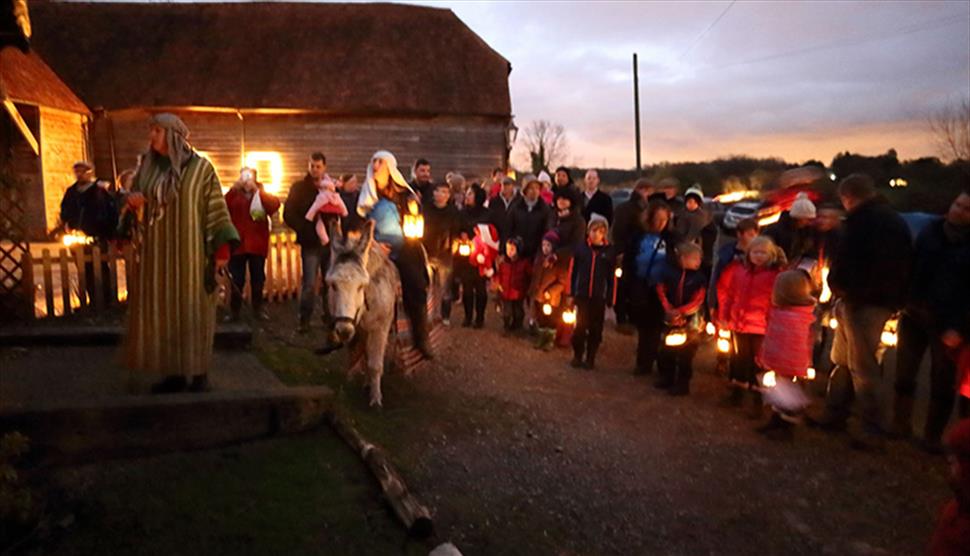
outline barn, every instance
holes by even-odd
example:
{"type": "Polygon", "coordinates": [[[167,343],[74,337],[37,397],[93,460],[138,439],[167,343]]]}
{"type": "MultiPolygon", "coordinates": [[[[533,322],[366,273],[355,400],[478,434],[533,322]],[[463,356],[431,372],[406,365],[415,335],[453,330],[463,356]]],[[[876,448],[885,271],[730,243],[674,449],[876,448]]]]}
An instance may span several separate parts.
{"type": "Polygon", "coordinates": [[[12,173],[14,178],[24,184],[27,232],[28,239],[41,239],[58,224],[60,204],[64,191],[74,182],[72,167],[74,162],[88,158],[90,154],[89,129],[91,111],[35,52],[25,53],[13,47],[0,49],[0,86],[2,90],[3,114],[0,118],[0,158],[5,170],[12,173]]]}
{"type": "Polygon", "coordinates": [[[422,156],[431,160],[438,180],[449,170],[484,177],[492,167],[506,165],[513,126],[508,83],[510,64],[461,21],[451,10],[394,4],[242,3],[127,3],[39,2],[30,4],[35,33],[32,46],[93,111],[93,156],[99,177],[109,177],[133,166],[147,143],[146,119],[153,113],[167,111],[179,114],[191,129],[191,143],[214,163],[225,185],[233,182],[241,165],[255,166],[267,187],[282,194],[305,173],[307,154],[319,150],[327,155],[330,173],[363,172],[371,154],[380,148],[393,151],[403,166],[422,156]]]}

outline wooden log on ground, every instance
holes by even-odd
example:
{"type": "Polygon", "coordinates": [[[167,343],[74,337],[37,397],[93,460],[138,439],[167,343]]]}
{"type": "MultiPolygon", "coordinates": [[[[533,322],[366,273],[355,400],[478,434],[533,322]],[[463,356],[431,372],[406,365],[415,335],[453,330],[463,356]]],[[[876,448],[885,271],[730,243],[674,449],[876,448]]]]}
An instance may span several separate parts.
{"type": "Polygon", "coordinates": [[[433,523],[428,509],[418,501],[416,497],[409,492],[403,479],[393,466],[382,449],[364,439],[354,427],[335,414],[331,414],[330,421],[333,428],[337,433],[361,458],[378,481],[385,497],[398,517],[403,523],[411,536],[422,539],[430,537],[433,532],[433,523]]]}

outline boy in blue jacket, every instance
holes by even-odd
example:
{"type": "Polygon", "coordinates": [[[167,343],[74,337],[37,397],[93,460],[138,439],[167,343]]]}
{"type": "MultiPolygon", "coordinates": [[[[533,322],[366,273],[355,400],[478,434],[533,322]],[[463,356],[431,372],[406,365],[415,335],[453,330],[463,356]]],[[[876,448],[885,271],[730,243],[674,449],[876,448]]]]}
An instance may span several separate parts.
{"type": "Polygon", "coordinates": [[[607,241],[608,225],[605,220],[595,219],[587,226],[587,241],[576,248],[570,268],[569,279],[569,294],[575,303],[576,313],[576,326],[572,340],[574,355],[571,365],[575,368],[594,369],[597,351],[602,339],[605,310],[607,306],[612,306],[615,301],[615,282],[616,256],[612,247],[607,241]]]}

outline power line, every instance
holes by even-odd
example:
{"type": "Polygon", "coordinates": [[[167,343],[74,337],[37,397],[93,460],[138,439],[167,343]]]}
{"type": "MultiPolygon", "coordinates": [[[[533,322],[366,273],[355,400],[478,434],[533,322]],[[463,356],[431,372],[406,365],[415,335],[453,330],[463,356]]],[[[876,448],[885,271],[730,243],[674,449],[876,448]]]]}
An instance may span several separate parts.
{"type": "Polygon", "coordinates": [[[686,57],[690,52],[717,24],[728,12],[738,0],[732,0],[728,5],[712,23],[702,32],[697,36],[680,57],[682,59],[686,57]]]}

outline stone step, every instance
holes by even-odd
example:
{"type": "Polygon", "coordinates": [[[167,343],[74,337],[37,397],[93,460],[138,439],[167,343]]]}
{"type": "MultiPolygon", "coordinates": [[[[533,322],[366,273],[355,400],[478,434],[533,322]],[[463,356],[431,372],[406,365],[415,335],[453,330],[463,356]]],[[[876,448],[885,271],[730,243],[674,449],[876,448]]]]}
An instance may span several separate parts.
{"type": "MultiPolygon", "coordinates": [[[[0,346],[77,345],[87,346],[119,344],[123,338],[124,327],[116,325],[64,325],[54,326],[45,324],[32,326],[25,325],[0,327],[0,346]]],[[[247,349],[252,342],[252,329],[247,323],[219,323],[217,327],[214,342],[215,347],[221,349],[247,349]]]]}

